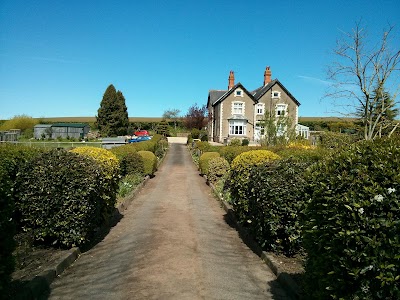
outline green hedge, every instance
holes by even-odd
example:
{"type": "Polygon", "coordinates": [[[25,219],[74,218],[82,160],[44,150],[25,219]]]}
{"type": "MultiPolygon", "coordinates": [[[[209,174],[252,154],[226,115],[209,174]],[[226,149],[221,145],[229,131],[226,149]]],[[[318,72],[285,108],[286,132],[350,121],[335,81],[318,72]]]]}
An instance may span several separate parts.
{"type": "Polygon", "coordinates": [[[12,187],[12,182],[7,171],[6,171],[5,167],[8,162],[6,159],[0,159],[0,246],[0,295],[4,295],[7,294],[8,289],[11,278],[11,275],[14,269],[14,259],[12,254],[15,247],[14,239],[13,239],[15,232],[15,223],[13,218],[14,206],[11,193],[12,187]]]}
{"type": "Polygon", "coordinates": [[[128,145],[136,149],[136,151],[149,151],[155,153],[158,147],[159,141],[163,139],[163,136],[158,134],[155,134],[151,139],[151,140],[134,143],[128,145]]]}
{"type": "Polygon", "coordinates": [[[125,176],[131,174],[144,174],[144,165],[142,157],[138,154],[135,148],[128,144],[128,145],[121,146],[112,148],[110,151],[115,154],[119,161],[120,167],[121,176],[125,176]]]}
{"type": "Polygon", "coordinates": [[[15,191],[16,206],[22,216],[22,226],[25,231],[32,231],[35,241],[40,241],[48,245],[60,245],[68,247],[82,244],[88,241],[93,231],[102,221],[101,213],[104,208],[104,203],[100,198],[103,187],[103,171],[94,159],[74,153],[55,149],[41,155],[22,167],[16,178],[15,191]]]}
{"type": "Polygon", "coordinates": [[[215,185],[219,180],[223,178],[228,174],[230,167],[229,162],[228,164],[227,160],[222,157],[215,157],[210,160],[208,166],[207,178],[208,182],[215,185]]]}
{"type": "Polygon", "coordinates": [[[43,152],[43,149],[39,149],[35,148],[4,143],[0,145],[0,246],[0,294],[6,298],[7,292],[11,278],[11,275],[14,269],[14,260],[12,253],[15,247],[14,236],[17,223],[19,219],[19,214],[15,212],[14,196],[13,193],[15,179],[21,167],[28,161],[43,152]]]}
{"type": "Polygon", "coordinates": [[[310,200],[304,213],[304,246],[308,254],[306,266],[305,289],[311,299],[400,299],[400,141],[392,139],[379,140],[357,143],[313,167],[307,190],[310,200]]]}
{"type": "Polygon", "coordinates": [[[252,150],[240,154],[232,161],[229,177],[227,181],[233,202],[233,207],[240,221],[244,221],[247,220],[248,208],[248,201],[245,197],[245,193],[248,187],[249,183],[249,177],[251,169],[257,165],[262,164],[271,160],[275,160],[281,158],[276,154],[267,150],[252,150]]]}
{"type": "Polygon", "coordinates": [[[72,149],[71,152],[94,159],[102,170],[101,186],[102,186],[100,195],[105,204],[103,214],[103,219],[107,222],[114,212],[115,208],[116,201],[116,197],[119,186],[120,174],[120,167],[118,159],[113,153],[105,149],[93,147],[77,147],[79,148],[72,149]]]}
{"type": "Polygon", "coordinates": [[[138,154],[143,158],[144,166],[144,174],[152,176],[155,172],[157,169],[157,162],[158,162],[157,158],[154,153],[153,153],[149,151],[138,151],[138,154]]]}
{"type": "Polygon", "coordinates": [[[220,157],[220,154],[217,152],[205,152],[200,156],[199,161],[199,165],[200,173],[203,174],[207,174],[208,172],[209,161],[213,158],[220,157]]]}
{"type": "Polygon", "coordinates": [[[300,215],[305,203],[305,190],[307,183],[305,176],[306,169],[315,162],[311,155],[307,161],[303,155],[301,160],[292,158],[288,158],[280,160],[275,160],[262,164],[251,169],[249,179],[249,184],[244,198],[248,200],[248,213],[245,220],[240,220],[247,223],[249,229],[259,244],[267,251],[272,251],[276,253],[282,253],[288,256],[292,256],[301,250],[302,241],[301,236],[300,215]]]}
{"type": "Polygon", "coordinates": [[[259,148],[246,146],[226,146],[222,147],[222,146],[218,148],[218,151],[223,158],[224,158],[231,164],[234,159],[235,158],[240,154],[248,151],[255,150],[259,150],[259,148]]]}
{"type": "Polygon", "coordinates": [[[319,135],[319,139],[317,143],[320,147],[331,149],[335,149],[345,147],[355,142],[360,139],[357,135],[343,134],[345,133],[330,132],[326,131],[328,132],[321,132],[319,135]]]}

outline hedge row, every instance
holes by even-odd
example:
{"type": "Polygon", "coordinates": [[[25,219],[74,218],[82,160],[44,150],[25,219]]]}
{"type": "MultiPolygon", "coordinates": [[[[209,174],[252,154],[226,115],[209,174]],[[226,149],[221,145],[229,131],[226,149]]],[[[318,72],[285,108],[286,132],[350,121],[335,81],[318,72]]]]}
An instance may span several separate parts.
{"type": "Polygon", "coordinates": [[[144,174],[152,176],[155,172],[157,169],[157,158],[153,152],[147,151],[140,151],[136,152],[141,156],[144,164],[144,174]]]}
{"type": "Polygon", "coordinates": [[[15,208],[13,190],[14,182],[20,166],[30,159],[35,157],[44,150],[35,148],[20,146],[9,144],[0,144],[0,246],[0,295],[6,295],[14,268],[14,259],[12,254],[15,248],[14,236],[16,227],[15,208]]]}
{"type": "Polygon", "coordinates": [[[15,190],[16,207],[21,214],[21,225],[24,231],[31,231],[36,241],[40,241],[50,245],[58,245],[68,247],[82,244],[89,240],[95,228],[101,224],[103,220],[102,212],[107,211],[103,196],[104,171],[93,158],[62,150],[55,149],[38,157],[22,167],[16,179],[15,190]]]}
{"type": "MultiPolygon", "coordinates": [[[[331,151],[298,147],[276,149],[282,159],[269,159],[261,163],[253,163],[244,159],[245,155],[251,157],[252,151],[240,154],[233,160],[227,181],[231,193],[232,203],[239,221],[251,231],[264,249],[292,255],[304,247],[307,257],[305,278],[303,283],[308,299],[400,299],[400,140],[393,138],[357,143],[347,148],[341,147],[335,151],[331,151]]],[[[208,173],[213,168],[210,162],[208,173]]]]}
{"type": "Polygon", "coordinates": [[[220,154],[217,152],[205,152],[200,156],[199,161],[199,169],[201,174],[208,174],[208,168],[210,160],[217,157],[220,157],[220,154]]]}
{"type": "Polygon", "coordinates": [[[123,145],[125,146],[116,147],[111,149],[111,152],[116,155],[120,163],[120,172],[123,177],[128,175],[137,174],[144,174],[144,164],[143,159],[137,152],[137,150],[129,145],[123,145]]]}
{"type": "Polygon", "coordinates": [[[305,288],[311,299],[400,299],[400,139],[384,139],[380,140],[357,143],[312,167],[307,188],[308,202],[304,214],[303,225],[304,246],[308,255],[306,269],[305,288]]]}
{"type": "Polygon", "coordinates": [[[244,152],[237,156],[232,162],[231,167],[230,176],[228,180],[228,184],[231,194],[233,200],[232,204],[234,209],[238,216],[239,220],[248,220],[248,210],[249,204],[248,200],[245,195],[247,189],[253,183],[249,181],[250,170],[260,164],[273,160],[281,158],[276,154],[270,151],[266,150],[252,150],[250,151],[244,152]]]}
{"type": "Polygon", "coordinates": [[[119,162],[116,156],[111,152],[105,149],[92,147],[79,147],[70,151],[79,155],[94,159],[101,170],[101,176],[99,184],[100,185],[99,194],[101,198],[104,205],[102,209],[103,220],[107,222],[113,213],[115,208],[116,198],[116,194],[119,186],[118,184],[120,177],[120,171],[119,162]]]}

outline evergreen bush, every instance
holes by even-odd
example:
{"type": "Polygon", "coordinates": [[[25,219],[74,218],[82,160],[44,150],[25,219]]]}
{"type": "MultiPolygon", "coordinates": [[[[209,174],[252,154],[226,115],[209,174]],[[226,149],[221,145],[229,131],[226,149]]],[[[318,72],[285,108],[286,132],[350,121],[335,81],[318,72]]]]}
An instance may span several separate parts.
{"type": "Polygon", "coordinates": [[[329,149],[336,149],[345,146],[345,147],[359,140],[359,137],[355,135],[345,134],[344,133],[330,132],[326,131],[319,134],[319,137],[318,146],[329,149]]]}
{"type": "Polygon", "coordinates": [[[217,152],[205,152],[200,156],[199,161],[199,169],[201,174],[207,174],[208,172],[209,161],[213,158],[218,157],[220,157],[220,154],[217,152]]]}
{"type": "Polygon", "coordinates": [[[233,202],[233,206],[238,217],[242,221],[247,220],[248,208],[248,201],[245,197],[245,192],[249,184],[249,180],[250,170],[254,167],[260,164],[267,162],[271,160],[275,160],[281,158],[276,154],[267,150],[252,150],[240,154],[232,161],[230,173],[229,177],[227,181],[233,202]]]}
{"type": "Polygon", "coordinates": [[[40,241],[48,245],[60,245],[69,247],[83,244],[89,240],[93,231],[101,222],[101,214],[104,204],[98,192],[103,190],[102,183],[103,172],[94,159],[63,150],[54,149],[37,157],[29,163],[23,165],[16,178],[15,189],[15,196],[16,206],[22,217],[22,230],[31,231],[36,241],[40,241]]]}
{"type": "Polygon", "coordinates": [[[248,146],[249,144],[249,139],[246,138],[241,141],[241,146],[248,146]]]}
{"type": "Polygon", "coordinates": [[[210,159],[208,166],[207,178],[208,182],[209,182],[214,185],[225,176],[228,174],[230,167],[229,162],[228,164],[227,160],[221,157],[215,157],[210,159]]]}
{"type": "Polygon", "coordinates": [[[244,152],[251,151],[249,150],[253,150],[256,148],[251,148],[247,146],[227,146],[223,147],[219,147],[219,152],[222,157],[223,157],[231,164],[235,157],[244,152]]]}
{"type": "Polygon", "coordinates": [[[125,176],[129,174],[144,174],[144,165],[142,157],[138,154],[135,148],[129,144],[124,146],[115,147],[110,150],[113,154],[115,154],[119,161],[120,170],[121,176],[125,176]]]}
{"type": "Polygon", "coordinates": [[[229,145],[230,146],[240,146],[242,145],[242,141],[241,140],[237,138],[234,138],[230,140],[229,145]]]}
{"type": "Polygon", "coordinates": [[[150,176],[154,175],[154,174],[157,169],[157,162],[158,162],[157,158],[153,152],[147,151],[138,151],[138,154],[142,156],[144,164],[144,174],[146,175],[150,175],[150,176]]]}
{"type": "Polygon", "coordinates": [[[303,243],[308,255],[306,266],[305,289],[311,299],[400,299],[400,149],[400,139],[381,139],[379,140],[359,142],[319,163],[312,168],[307,191],[309,200],[302,219],[304,226],[303,243]]]}

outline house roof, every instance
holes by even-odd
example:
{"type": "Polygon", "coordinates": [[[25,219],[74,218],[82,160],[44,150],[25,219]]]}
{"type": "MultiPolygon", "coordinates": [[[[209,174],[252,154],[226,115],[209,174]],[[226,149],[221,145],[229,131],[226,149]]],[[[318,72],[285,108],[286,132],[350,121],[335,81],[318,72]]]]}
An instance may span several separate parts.
{"type": "Polygon", "coordinates": [[[55,127],[68,127],[81,128],[89,126],[88,124],[80,123],[55,123],[50,126],[55,127]]]}
{"type": "Polygon", "coordinates": [[[208,104],[210,104],[211,103],[212,105],[222,96],[228,91],[224,90],[210,90],[209,93],[208,100],[208,104]]]}
{"type": "Polygon", "coordinates": [[[33,127],[35,128],[48,128],[52,126],[51,124],[38,124],[33,127]]]}
{"type": "Polygon", "coordinates": [[[240,87],[253,101],[257,103],[262,96],[267,92],[272,89],[274,85],[278,84],[293,101],[300,107],[300,102],[282,85],[278,79],[274,79],[266,85],[258,88],[250,93],[240,82],[235,85],[229,90],[211,90],[209,91],[207,107],[211,104],[213,106],[218,103],[222,101],[230,95],[236,88],[240,87]]]}
{"type": "Polygon", "coordinates": [[[224,92],[223,94],[215,93],[212,95],[214,101],[211,101],[210,95],[211,97],[211,92],[215,92],[210,90],[208,103],[211,103],[213,107],[217,103],[221,102],[231,94],[238,88],[240,88],[254,101],[253,95],[239,82],[230,89],[231,90],[225,91],[214,91],[217,92],[224,92]],[[216,99],[214,98],[218,96],[220,97],[216,99]]]}
{"type": "Polygon", "coordinates": [[[262,86],[252,92],[254,99],[254,100],[258,102],[259,99],[276,84],[278,84],[293,101],[299,106],[300,106],[300,102],[282,85],[278,79],[274,79],[266,85],[264,86],[262,86]]]}

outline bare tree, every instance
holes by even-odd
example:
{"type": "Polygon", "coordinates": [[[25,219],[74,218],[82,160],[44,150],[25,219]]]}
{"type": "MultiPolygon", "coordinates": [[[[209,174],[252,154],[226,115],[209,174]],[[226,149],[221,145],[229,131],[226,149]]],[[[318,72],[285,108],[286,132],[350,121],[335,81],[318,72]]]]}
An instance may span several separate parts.
{"type": "MultiPolygon", "coordinates": [[[[343,32],[342,38],[337,41],[337,46],[334,50],[336,60],[328,69],[328,76],[332,83],[325,96],[329,98],[345,100],[345,105],[350,109],[350,113],[359,116],[362,122],[364,139],[369,140],[376,137],[381,127],[381,120],[385,115],[388,110],[392,110],[397,103],[396,98],[400,88],[398,75],[400,58],[400,53],[399,49],[392,49],[390,43],[394,30],[394,26],[389,26],[388,30],[384,31],[378,42],[373,43],[368,40],[368,35],[360,20],[351,32],[343,32]],[[390,91],[390,102],[385,101],[384,91],[390,91]]],[[[390,125],[392,126],[389,135],[395,131],[399,124],[394,121],[390,125]]]]}
{"type": "Polygon", "coordinates": [[[177,124],[177,120],[179,119],[180,110],[178,109],[171,109],[164,111],[164,112],[162,116],[163,119],[168,119],[173,120],[175,129],[176,129],[177,124]]]}

